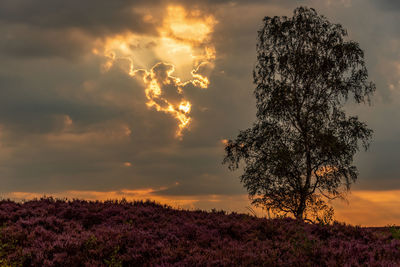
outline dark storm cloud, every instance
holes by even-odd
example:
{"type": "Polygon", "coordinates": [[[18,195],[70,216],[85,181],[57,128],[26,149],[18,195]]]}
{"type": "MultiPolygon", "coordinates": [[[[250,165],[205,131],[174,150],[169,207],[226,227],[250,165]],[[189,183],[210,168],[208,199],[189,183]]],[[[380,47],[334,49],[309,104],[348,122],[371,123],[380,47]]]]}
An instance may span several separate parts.
{"type": "Polygon", "coordinates": [[[105,33],[114,33],[128,30],[134,32],[143,33],[154,32],[154,26],[150,23],[145,22],[143,18],[144,14],[137,12],[134,8],[142,7],[146,2],[146,7],[152,8],[161,1],[153,1],[131,0],[133,1],[117,0],[112,1],[104,0],[90,0],[84,1],[72,0],[68,1],[58,0],[44,0],[40,1],[30,0],[4,0],[0,2],[0,21],[9,24],[24,24],[36,27],[50,29],[65,29],[76,28],[95,35],[101,35],[105,33]]]}
{"type": "Polygon", "coordinates": [[[67,59],[76,59],[83,53],[88,53],[93,48],[89,47],[91,43],[89,38],[77,31],[65,31],[34,28],[26,25],[20,25],[8,26],[4,24],[0,26],[3,36],[0,40],[0,51],[4,57],[19,59],[37,57],[49,57],[58,56],[67,59]]]}
{"type": "Polygon", "coordinates": [[[381,8],[385,11],[396,11],[396,12],[400,10],[400,2],[395,0],[382,0],[378,1],[372,1],[370,2],[374,4],[378,7],[381,8]]]}
{"type": "Polygon", "coordinates": [[[260,7],[265,6],[269,4],[277,4],[287,6],[299,5],[307,1],[305,0],[296,1],[294,0],[250,0],[252,1],[244,0],[194,0],[190,1],[182,0],[178,0],[174,1],[170,1],[177,3],[193,7],[196,4],[203,8],[205,8],[208,6],[216,6],[221,5],[225,6],[226,5],[231,6],[240,5],[244,6],[245,5],[257,5],[260,7]]]}
{"type": "Polygon", "coordinates": [[[116,34],[128,31],[135,33],[157,34],[156,28],[162,20],[162,13],[154,15],[154,20],[146,22],[144,9],[140,12],[140,8],[153,9],[156,14],[158,1],[154,1],[144,6],[145,1],[123,1],[119,0],[113,1],[99,1],[95,0],[83,1],[64,1],[58,0],[54,1],[48,0],[41,1],[27,0],[5,0],[0,2],[0,27],[2,34],[0,42],[0,53],[9,57],[12,56],[17,58],[30,57],[52,57],[56,56],[70,59],[74,59],[90,51],[92,43],[96,38],[102,38],[107,35],[116,34]]]}
{"type": "MultiPolygon", "coordinates": [[[[92,70],[86,69],[84,65],[80,65],[78,69],[74,63],[66,63],[61,61],[53,60],[43,62],[32,60],[28,62],[12,61],[3,60],[4,65],[0,66],[0,124],[5,124],[16,131],[16,136],[34,133],[45,133],[53,130],[53,115],[67,114],[77,121],[81,121],[86,123],[94,123],[102,120],[106,120],[116,116],[120,112],[121,106],[108,106],[96,99],[101,93],[97,92],[97,94],[77,101],[76,97],[84,92],[83,83],[93,75],[92,70]]],[[[96,73],[100,75],[97,64],[88,66],[96,73]]],[[[120,81],[124,80],[121,77],[113,76],[120,81]]],[[[136,84],[129,80],[130,87],[136,84]]],[[[104,91],[113,89],[105,86],[104,91]]]]}
{"type": "Polygon", "coordinates": [[[363,180],[361,184],[356,186],[357,188],[369,190],[391,190],[395,188],[400,188],[399,169],[398,159],[400,158],[400,151],[397,149],[393,149],[393,147],[400,148],[400,140],[396,139],[388,140],[376,140],[370,151],[358,156],[359,158],[357,162],[363,171],[363,180]]]}
{"type": "MultiPolygon", "coordinates": [[[[148,112],[142,94],[143,87],[135,87],[135,81],[121,71],[117,69],[96,77],[87,73],[87,77],[97,81],[93,85],[89,84],[90,93],[81,93],[86,90],[83,79],[79,81],[84,85],[69,88],[60,94],[58,86],[46,88],[48,95],[38,93],[39,89],[27,86],[26,91],[16,90],[19,86],[12,87],[8,85],[10,97],[2,98],[0,115],[2,154],[3,156],[0,165],[4,175],[1,181],[2,190],[43,191],[79,189],[105,190],[116,187],[120,188],[146,186],[141,177],[134,179],[134,175],[122,163],[129,161],[139,161],[142,152],[150,150],[152,146],[164,145],[173,135],[175,124],[167,117],[159,117],[157,112],[148,112]],[[135,101],[140,101],[135,105],[135,101]]],[[[68,86],[68,79],[64,80],[58,77],[57,82],[68,86]]],[[[79,73],[74,74],[75,80],[79,80],[79,73]]],[[[33,83],[35,76],[26,81],[33,83]]],[[[61,66],[58,71],[67,72],[61,66]]],[[[99,68],[95,65],[91,68],[99,68]]]]}

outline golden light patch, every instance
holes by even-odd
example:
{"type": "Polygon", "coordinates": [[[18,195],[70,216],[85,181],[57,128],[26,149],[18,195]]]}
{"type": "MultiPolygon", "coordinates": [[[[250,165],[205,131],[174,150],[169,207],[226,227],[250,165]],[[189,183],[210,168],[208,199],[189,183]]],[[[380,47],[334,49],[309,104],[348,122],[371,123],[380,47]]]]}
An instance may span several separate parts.
{"type": "Polygon", "coordinates": [[[332,203],[335,210],[335,219],[356,225],[367,226],[386,226],[390,224],[400,225],[400,209],[398,208],[400,205],[400,190],[371,191],[361,190],[354,190],[349,194],[347,203],[339,200],[336,200],[332,203]]]}
{"type": "Polygon", "coordinates": [[[323,166],[319,168],[315,173],[315,174],[319,176],[323,176],[327,175],[332,174],[337,171],[337,168],[333,166],[323,166]]]}
{"type": "Polygon", "coordinates": [[[198,10],[193,11],[190,13],[186,11],[183,7],[177,6],[169,6],[168,9],[168,15],[164,22],[163,33],[174,37],[182,40],[196,42],[204,42],[208,37],[212,31],[216,21],[213,16],[202,17],[198,10]]]}
{"type": "Polygon", "coordinates": [[[63,122],[64,120],[64,125],[67,127],[71,126],[73,123],[73,121],[69,115],[64,115],[63,122]]]}
{"type": "MultiPolygon", "coordinates": [[[[190,115],[193,104],[185,95],[185,87],[191,86],[206,90],[210,83],[208,76],[213,67],[212,63],[216,56],[215,48],[211,42],[211,37],[216,21],[212,15],[202,14],[198,9],[190,12],[179,6],[169,6],[162,24],[158,29],[158,36],[134,34],[130,32],[123,34],[109,36],[103,40],[98,40],[92,50],[93,54],[105,56],[106,60],[101,67],[104,72],[110,70],[119,59],[129,63],[129,69],[125,69],[130,76],[140,79],[144,82],[147,107],[169,114],[175,118],[178,123],[175,137],[181,138],[184,130],[188,128],[192,119],[190,115]]],[[[145,14],[145,19],[152,20],[152,14],[145,14]]]]}

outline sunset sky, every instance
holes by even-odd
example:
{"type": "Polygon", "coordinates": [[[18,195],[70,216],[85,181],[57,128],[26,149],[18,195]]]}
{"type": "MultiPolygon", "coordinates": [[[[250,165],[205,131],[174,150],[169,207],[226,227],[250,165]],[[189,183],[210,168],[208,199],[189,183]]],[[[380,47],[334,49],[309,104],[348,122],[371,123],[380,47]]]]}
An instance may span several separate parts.
{"type": "Polygon", "coordinates": [[[336,219],[347,223],[368,226],[400,225],[400,27],[400,2],[395,0],[306,0],[302,1],[254,0],[203,0],[178,1],[124,0],[0,0],[0,197],[18,200],[46,196],[105,200],[125,197],[129,200],[151,199],[177,207],[192,209],[223,209],[227,211],[248,212],[249,203],[246,191],[239,182],[240,170],[231,172],[221,164],[224,154],[224,140],[235,138],[239,131],[249,127],[255,119],[256,108],[253,93],[252,73],[256,60],[257,32],[265,16],[292,16],[294,8],[300,5],[314,8],[332,22],[341,24],[348,30],[349,38],[359,43],[364,52],[370,80],[376,83],[377,89],[370,105],[346,105],[347,114],[356,115],[375,131],[369,151],[357,153],[355,163],[359,170],[359,178],[348,196],[348,202],[334,201],[336,219]]]}

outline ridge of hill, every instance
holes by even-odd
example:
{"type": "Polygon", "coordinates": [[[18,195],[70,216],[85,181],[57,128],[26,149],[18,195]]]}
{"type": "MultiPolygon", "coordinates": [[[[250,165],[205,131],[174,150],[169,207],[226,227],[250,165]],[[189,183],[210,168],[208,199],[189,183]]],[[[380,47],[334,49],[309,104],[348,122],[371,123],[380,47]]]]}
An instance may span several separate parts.
{"type": "Polygon", "coordinates": [[[124,201],[91,202],[82,200],[56,200],[52,198],[44,198],[20,203],[9,200],[0,200],[0,266],[189,266],[400,266],[400,230],[394,227],[378,228],[366,228],[335,222],[331,225],[310,224],[289,218],[279,219],[268,219],[235,213],[227,214],[223,211],[198,211],[179,210],[149,201],[130,202],[124,201]]]}

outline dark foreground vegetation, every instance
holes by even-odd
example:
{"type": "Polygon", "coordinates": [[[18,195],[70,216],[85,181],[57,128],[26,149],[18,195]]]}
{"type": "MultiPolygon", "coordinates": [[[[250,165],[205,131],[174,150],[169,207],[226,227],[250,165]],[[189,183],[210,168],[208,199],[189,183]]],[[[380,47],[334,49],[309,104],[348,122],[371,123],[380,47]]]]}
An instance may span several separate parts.
{"type": "Polygon", "coordinates": [[[303,223],[289,218],[269,220],[242,214],[226,214],[222,211],[183,211],[149,202],[136,202],[132,203],[124,201],[92,202],[78,200],[65,201],[47,198],[21,203],[6,200],[0,201],[0,266],[198,266],[400,266],[400,230],[394,227],[378,228],[365,228],[351,226],[335,222],[331,225],[321,225],[303,223]]]}

